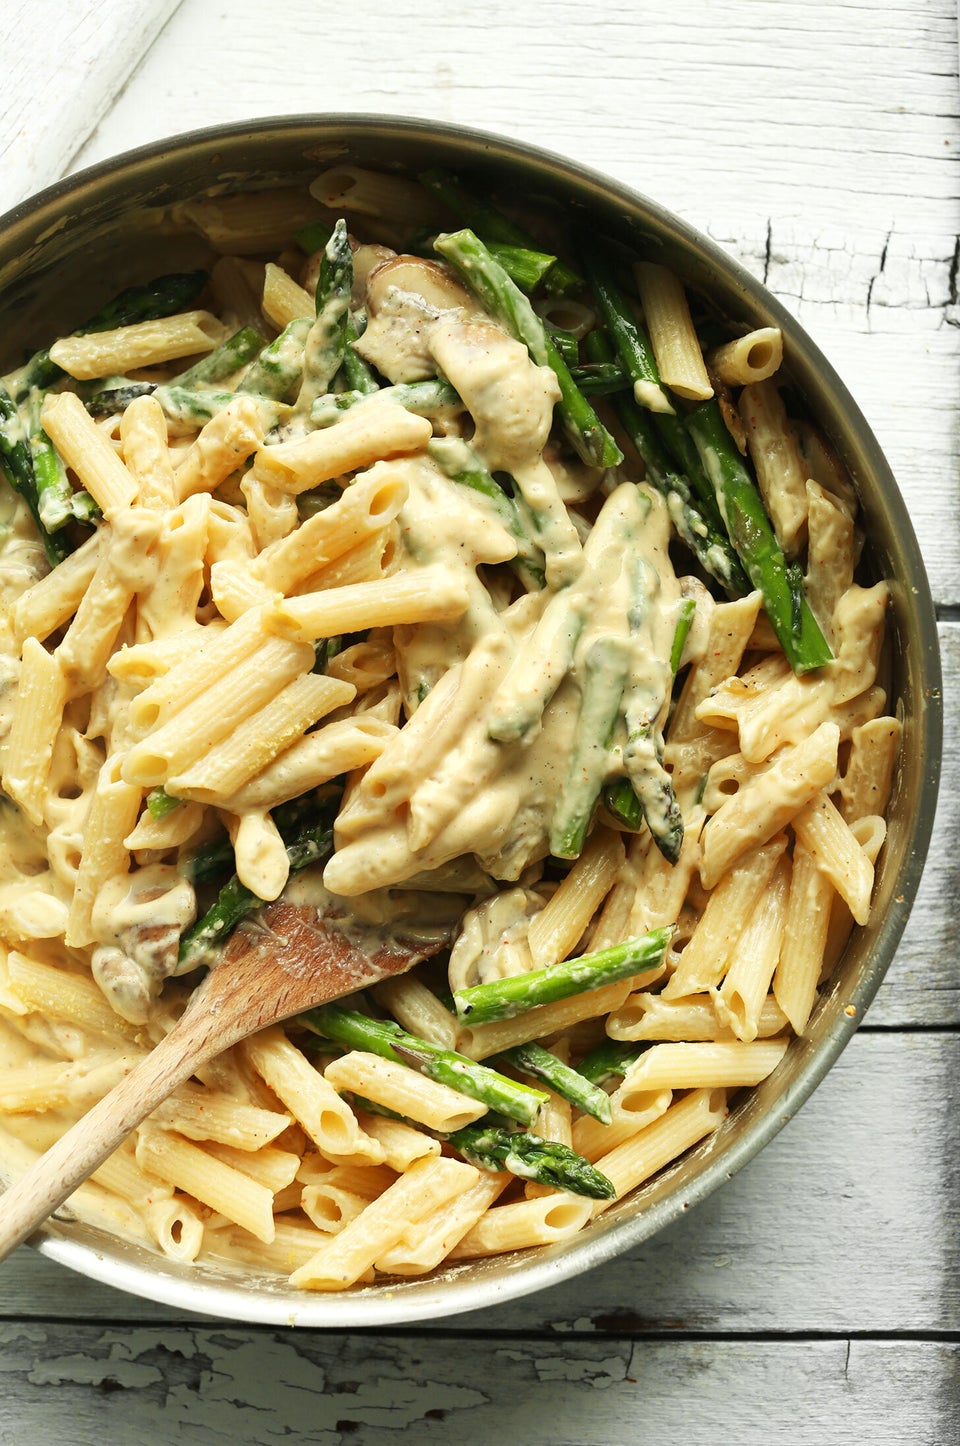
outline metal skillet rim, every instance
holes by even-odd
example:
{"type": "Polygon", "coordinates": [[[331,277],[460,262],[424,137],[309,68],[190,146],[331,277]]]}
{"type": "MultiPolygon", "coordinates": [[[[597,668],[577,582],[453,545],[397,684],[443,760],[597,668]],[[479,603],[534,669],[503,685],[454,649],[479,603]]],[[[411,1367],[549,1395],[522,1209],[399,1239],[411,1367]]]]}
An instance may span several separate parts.
{"type": "Polygon", "coordinates": [[[172,1274],[165,1258],[86,1226],[99,1245],[72,1238],[54,1223],[32,1239],[43,1254],[101,1282],[165,1304],[240,1322],[321,1327],[381,1326],[448,1315],[501,1303],[561,1282],[619,1255],[673,1222],[729,1178],[773,1138],[823,1078],[855,1030],[892,959],[918,886],[934,818],[942,739],[940,663],[932,598],[906,506],[876,439],[845,386],[801,326],[759,282],[703,234],[658,203],[596,171],[547,150],[494,134],[431,120],[363,114],[270,117],[194,130],[109,158],[43,190],[0,218],[0,232],[60,205],[85,187],[110,180],[169,155],[170,161],[219,142],[257,141],[298,131],[366,136],[391,135],[425,143],[437,138],[474,150],[474,157],[494,165],[511,160],[534,165],[557,181],[597,193],[707,260],[741,290],[747,303],[774,316],[828,385],[844,421],[897,524],[919,646],[925,708],[916,722],[926,766],[905,839],[897,895],[878,926],[869,962],[829,1030],[776,1104],[721,1150],[682,1192],[675,1191],[602,1230],[593,1227],[564,1246],[515,1253],[505,1274],[466,1281],[470,1266],[423,1281],[365,1288],[362,1293],[324,1296],[259,1292],[248,1273],[220,1284],[195,1271],[188,1275],[172,1274]]]}

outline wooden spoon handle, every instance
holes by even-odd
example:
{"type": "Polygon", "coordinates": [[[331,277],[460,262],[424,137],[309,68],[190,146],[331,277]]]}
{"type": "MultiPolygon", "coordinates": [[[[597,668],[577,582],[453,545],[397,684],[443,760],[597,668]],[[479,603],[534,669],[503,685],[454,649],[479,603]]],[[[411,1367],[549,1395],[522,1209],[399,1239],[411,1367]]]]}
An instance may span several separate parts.
{"type": "Polygon", "coordinates": [[[0,1262],[52,1213],[198,1065],[197,1040],[192,1030],[176,1028],[160,1042],[143,1062],[105,1096],[0,1197],[0,1262]]]}

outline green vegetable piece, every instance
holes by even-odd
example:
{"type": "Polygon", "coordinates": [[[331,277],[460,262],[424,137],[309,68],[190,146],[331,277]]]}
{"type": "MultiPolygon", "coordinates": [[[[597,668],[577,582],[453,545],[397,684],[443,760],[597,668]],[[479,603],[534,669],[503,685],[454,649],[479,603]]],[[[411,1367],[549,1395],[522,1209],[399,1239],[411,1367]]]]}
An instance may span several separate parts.
{"type": "Polygon", "coordinates": [[[553,255],[526,247],[516,246],[495,242],[487,242],[488,248],[510,277],[521,290],[528,293],[535,291],[542,281],[550,274],[557,263],[557,258],[553,255]]]}
{"type": "Polygon", "coordinates": [[[547,1097],[543,1092],[520,1084],[466,1057],[409,1034],[393,1021],[378,1020],[332,1003],[307,1012],[300,1019],[318,1033],[350,1048],[372,1052],[392,1061],[406,1064],[428,1077],[488,1106],[510,1119],[529,1126],[534,1120],[547,1097]]]}
{"type": "Polygon", "coordinates": [[[557,858],[576,858],[581,853],[600,792],[630,664],[630,649],[626,638],[604,635],[593,644],[586,657],[580,711],[566,776],[555,809],[550,831],[550,851],[557,858]]]}
{"type": "Polygon", "coordinates": [[[373,370],[369,365],[355,350],[352,343],[358,339],[357,327],[352,317],[348,315],[345,325],[342,373],[347,388],[362,395],[369,395],[381,390],[373,370]]]}
{"type": "Polygon", "coordinates": [[[71,549],[61,532],[51,533],[44,524],[40,509],[40,496],[29,437],[18,407],[5,387],[0,382],[0,465],[12,487],[22,496],[34,520],[49,563],[53,568],[68,555],[71,549]]]}
{"type": "MultiPolygon", "coordinates": [[[[688,478],[673,466],[660,444],[652,415],[637,404],[632,395],[624,393],[616,395],[614,406],[621,423],[644,463],[646,479],[665,499],[670,517],[676,532],[697,558],[703,568],[733,596],[742,596],[749,590],[750,584],[725,533],[712,493],[710,513],[694,498],[688,478]]],[[[597,331],[589,333],[586,342],[587,354],[601,365],[608,363],[611,354],[608,341],[597,331]]]]}
{"type": "MultiPolygon", "coordinates": [[[[86,335],[171,315],[188,307],[202,291],[210,277],[204,270],[185,273],[173,273],[159,277],[143,285],[127,288],[85,322],[75,328],[71,335],[86,335]]],[[[48,350],[40,350],[16,375],[14,399],[21,402],[33,388],[47,389],[65,375],[62,369],[52,362],[48,350]]]]}
{"type": "MultiPolygon", "coordinates": [[[[480,237],[491,250],[496,246],[526,250],[537,249],[532,237],[522,228],[489,203],[482,200],[469,190],[456,175],[438,168],[421,172],[419,178],[424,187],[440,198],[449,209],[480,237]]],[[[555,260],[545,276],[545,289],[552,294],[563,295],[583,291],[584,279],[563,262],[555,260]]]]}
{"type": "MultiPolygon", "coordinates": [[[[216,961],[223,944],[242,919],[260,907],[264,901],[243,885],[235,873],[222,888],[217,899],[205,915],[182,934],[179,947],[179,972],[184,973],[201,966],[210,966],[216,961]]],[[[333,845],[332,822],[329,817],[322,817],[302,831],[286,848],[292,873],[329,856],[333,845]]]]}
{"type": "Polygon", "coordinates": [[[313,325],[310,317],[298,317],[291,321],[275,339],[263,349],[253,362],[237,388],[238,392],[251,394],[279,402],[289,402],[296,394],[304,374],[304,348],[313,325]]]}
{"type": "Polygon", "coordinates": [[[180,806],[182,800],[170,795],[159,785],[148,793],[146,801],[151,818],[159,821],[163,819],[180,806]]]}
{"type": "Polygon", "coordinates": [[[611,1113],[609,1098],[605,1092],[584,1079],[581,1071],[575,1070],[537,1043],[531,1042],[506,1050],[502,1057],[520,1071],[543,1082],[555,1093],[568,1101],[577,1108],[604,1123],[610,1123],[611,1113]]]}
{"type": "Polygon", "coordinates": [[[656,412],[672,413],[674,409],[663,388],[650,342],[644,330],[634,317],[626,298],[614,279],[613,269],[607,260],[591,247],[586,258],[587,275],[605,325],[614,345],[622,366],[632,381],[636,401],[656,412]]]}
{"type": "Polygon", "coordinates": [[[674,931],[672,927],[664,927],[607,949],[556,964],[550,967],[478,985],[454,992],[454,1000],[458,1016],[472,1026],[518,1015],[528,1010],[650,970],[660,964],[674,931]]]}
{"type": "Polygon", "coordinates": [[[594,1085],[599,1086],[612,1077],[624,1075],[629,1067],[645,1052],[649,1045],[645,1043],[638,1044],[606,1039],[576,1065],[577,1072],[594,1085]]]}
{"type": "Polygon", "coordinates": [[[240,329],[175,379],[176,386],[187,388],[211,385],[222,381],[252,361],[267,344],[267,339],[252,326],[248,325],[240,329]]]}
{"type": "Polygon", "coordinates": [[[159,389],[156,383],[144,382],[131,382],[123,385],[106,387],[92,394],[85,402],[86,409],[94,419],[117,415],[125,410],[131,402],[141,396],[155,394],[159,389]]]}
{"type": "Polygon", "coordinates": [[[536,1135],[511,1132],[505,1129],[477,1125],[462,1129],[447,1137],[448,1143],[470,1163],[488,1171],[508,1171],[522,1178],[593,1199],[614,1199],[617,1193],[612,1182],[585,1159],[567,1146],[542,1139],[536,1135]]]}
{"type": "Polygon", "coordinates": [[[303,352],[303,378],[296,405],[299,412],[308,412],[316,398],[329,388],[341,366],[346,346],[346,332],[353,281],[352,251],[345,223],[341,218],[337,223],[323,253],[316,290],[316,318],[305,338],[303,352]]]}
{"type": "Polygon", "coordinates": [[[687,418],[687,425],[715,493],[729,537],[750,580],[762,594],[764,606],[779,641],[796,674],[818,669],[834,657],[806,600],[800,568],[787,563],[775,537],[758,490],[733,443],[715,399],[700,404],[687,418]]]}
{"type": "Polygon", "coordinates": [[[584,461],[593,466],[610,467],[622,461],[622,454],[587,400],[578,389],[556,345],[528,300],[473,232],[466,230],[437,237],[434,248],[451,263],[487,308],[511,334],[526,345],[533,362],[551,367],[556,375],[561,395],[558,408],[568,440],[584,461]]]}

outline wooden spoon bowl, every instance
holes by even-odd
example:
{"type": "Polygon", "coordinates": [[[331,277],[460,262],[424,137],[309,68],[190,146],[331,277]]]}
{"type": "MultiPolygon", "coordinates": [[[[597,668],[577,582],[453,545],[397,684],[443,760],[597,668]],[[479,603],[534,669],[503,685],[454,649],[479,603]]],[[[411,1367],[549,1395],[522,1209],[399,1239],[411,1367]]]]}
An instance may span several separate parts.
{"type": "Polygon", "coordinates": [[[241,925],[227,943],[221,957],[194,992],[179,1022],[146,1059],[88,1112],[0,1198],[0,1261],[25,1240],[122,1142],[172,1091],[214,1056],[269,1025],[404,972],[442,947],[443,938],[418,941],[393,937],[360,922],[336,905],[317,906],[290,903],[281,898],[241,925]]]}

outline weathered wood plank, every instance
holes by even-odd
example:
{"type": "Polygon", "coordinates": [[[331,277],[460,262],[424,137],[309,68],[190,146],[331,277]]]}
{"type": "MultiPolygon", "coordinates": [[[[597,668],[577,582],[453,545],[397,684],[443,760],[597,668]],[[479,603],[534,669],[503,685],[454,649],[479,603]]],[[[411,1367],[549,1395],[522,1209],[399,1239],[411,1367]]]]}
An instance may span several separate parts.
{"type": "Polygon", "coordinates": [[[0,17],[0,53],[3,57],[4,83],[0,99],[0,214],[57,178],[81,149],[181,0],[154,0],[146,6],[139,0],[88,0],[81,6],[66,7],[58,0],[31,0],[28,4],[5,6],[0,17]]]}
{"type": "MultiPolygon", "coordinates": [[[[946,1443],[960,1437],[957,1348],[946,1343],[846,1341],[847,1333],[960,1330],[960,1168],[956,1148],[958,1035],[860,1035],[798,1120],[746,1171],[675,1227],[626,1258],[536,1298],[446,1324],[442,1352],[432,1331],[350,1338],[180,1325],[174,1314],[76,1278],[23,1250],[5,1268],[0,1319],[30,1318],[0,1340],[0,1441],[158,1441],[384,1440],[392,1430],[485,1443],[504,1431],[517,1440],[714,1443],[722,1419],[739,1441],[946,1443]],[[828,1332],[834,1340],[625,1342],[632,1332],[828,1332]],[[108,1329],[110,1319],[156,1323],[139,1331],[108,1329]],[[76,1318],[73,1326],[42,1326],[42,1316],[76,1318]]],[[[376,110],[459,121],[555,147],[656,196],[718,239],[772,286],[823,346],[873,423],[906,492],[940,603],[960,603],[958,504],[956,361],[958,355],[956,21],[953,0],[820,3],[816,0],[691,0],[678,12],[613,0],[594,15],[578,1],[465,0],[455,9],[370,0],[337,38],[337,65],[329,64],[329,14],[310,0],[287,0],[283,26],[264,53],[261,0],[234,0],[226,26],[221,7],[187,0],[80,158],[83,163],[188,126],[298,110],[376,110]]],[[[869,1017],[871,1027],[955,1023],[960,1019],[960,964],[955,946],[959,761],[955,734],[948,738],[945,786],[930,867],[899,955],[869,1017]]],[[[28,141],[29,186],[44,184],[75,150],[77,123],[38,161],[21,102],[95,104],[70,63],[51,69],[59,28],[24,24],[52,11],[70,43],[60,6],[27,0],[0,27],[12,82],[2,100],[5,182],[28,141]],[[22,43],[33,32],[45,35],[40,50],[22,43]]],[[[944,624],[948,719],[956,715],[960,626],[944,624]]],[[[136,9],[141,29],[155,23],[164,0],[136,9]]],[[[108,9],[107,0],[86,0],[83,23],[108,9]]]]}
{"type": "Polygon", "coordinates": [[[285,1332],[265,1333],[184,1327],[113,1330],[96,1326],[17,1326],[0,1329],[0,1441],[69,1441],[72,1446],[98,1446],[105,1440],[134,1440],[145,1446],[171,1441],[261,1446],[292,1439],[356,1446],[404,1437],[485,1446],[494,1439],[521,1441],[526,1446],[605,1446],[624,1441],[646,1446],[683,1439],[687,1446],[714,1446],[722,1418],[740,1446],[765,1446],[774,1438],[801,1446],[857,1446],[868,1440],[879,1446],[942,1446],[960,1431],[960,1346],[948,1343],[802,1340],[775,1342],[531,1341],[528,1337],[446,1338],[442,1351],[421,1340],[285,1332]]]}
{"type": "MultiPolygon", "coordinates": [[[[960,1034],[872,1034],[858,1033],[825,1082],[784,1132],[747,1168],[677,1224],[623,1258],[545,1293],[456,1320],[459,1330],[627,1333],[634,1332],[812,1332],[960,1331],[960,1163],[956,1148],[956,1121],[960,1114],[960,1034]]],[[[177,1320],[176,1313],[97,1286],[21,1249],[6,1266],[0,1317],[177,1320]]]]}
{"type": "Polygon", "coordinates": [[[562,151],[654,196],[712,235],[770,285],[815,337],[863,407],[908,498],[939,601],[960,603],[960,534],[942,520],[956,516],[960,499],[954,378],[960,347],[956,260],[960,184],[956,24],[954,0],[882,0],[867,11],[860,4],[765,0],[716,5],[710,0],[690,0],[678,10],[614,0],[595,15],[578,0],[538,0],[519,8],[510,0],[468,0],[452,11],[407,0],[363,6],[337,38],[337,65],[329,66],[329,14],[310,0],[289,0],[268,56],[260,43],[261,0],[233,0],[229,66],[204,62],[223,50],[221,12],[199,0],[186,0],[145,61],[137,83],[117,103],[79,159],[85,163],[176,130],[263,114],[368,110],[467,123],[562,151]],[[863,61],[868,26],[870,62],[863,61]]]}

